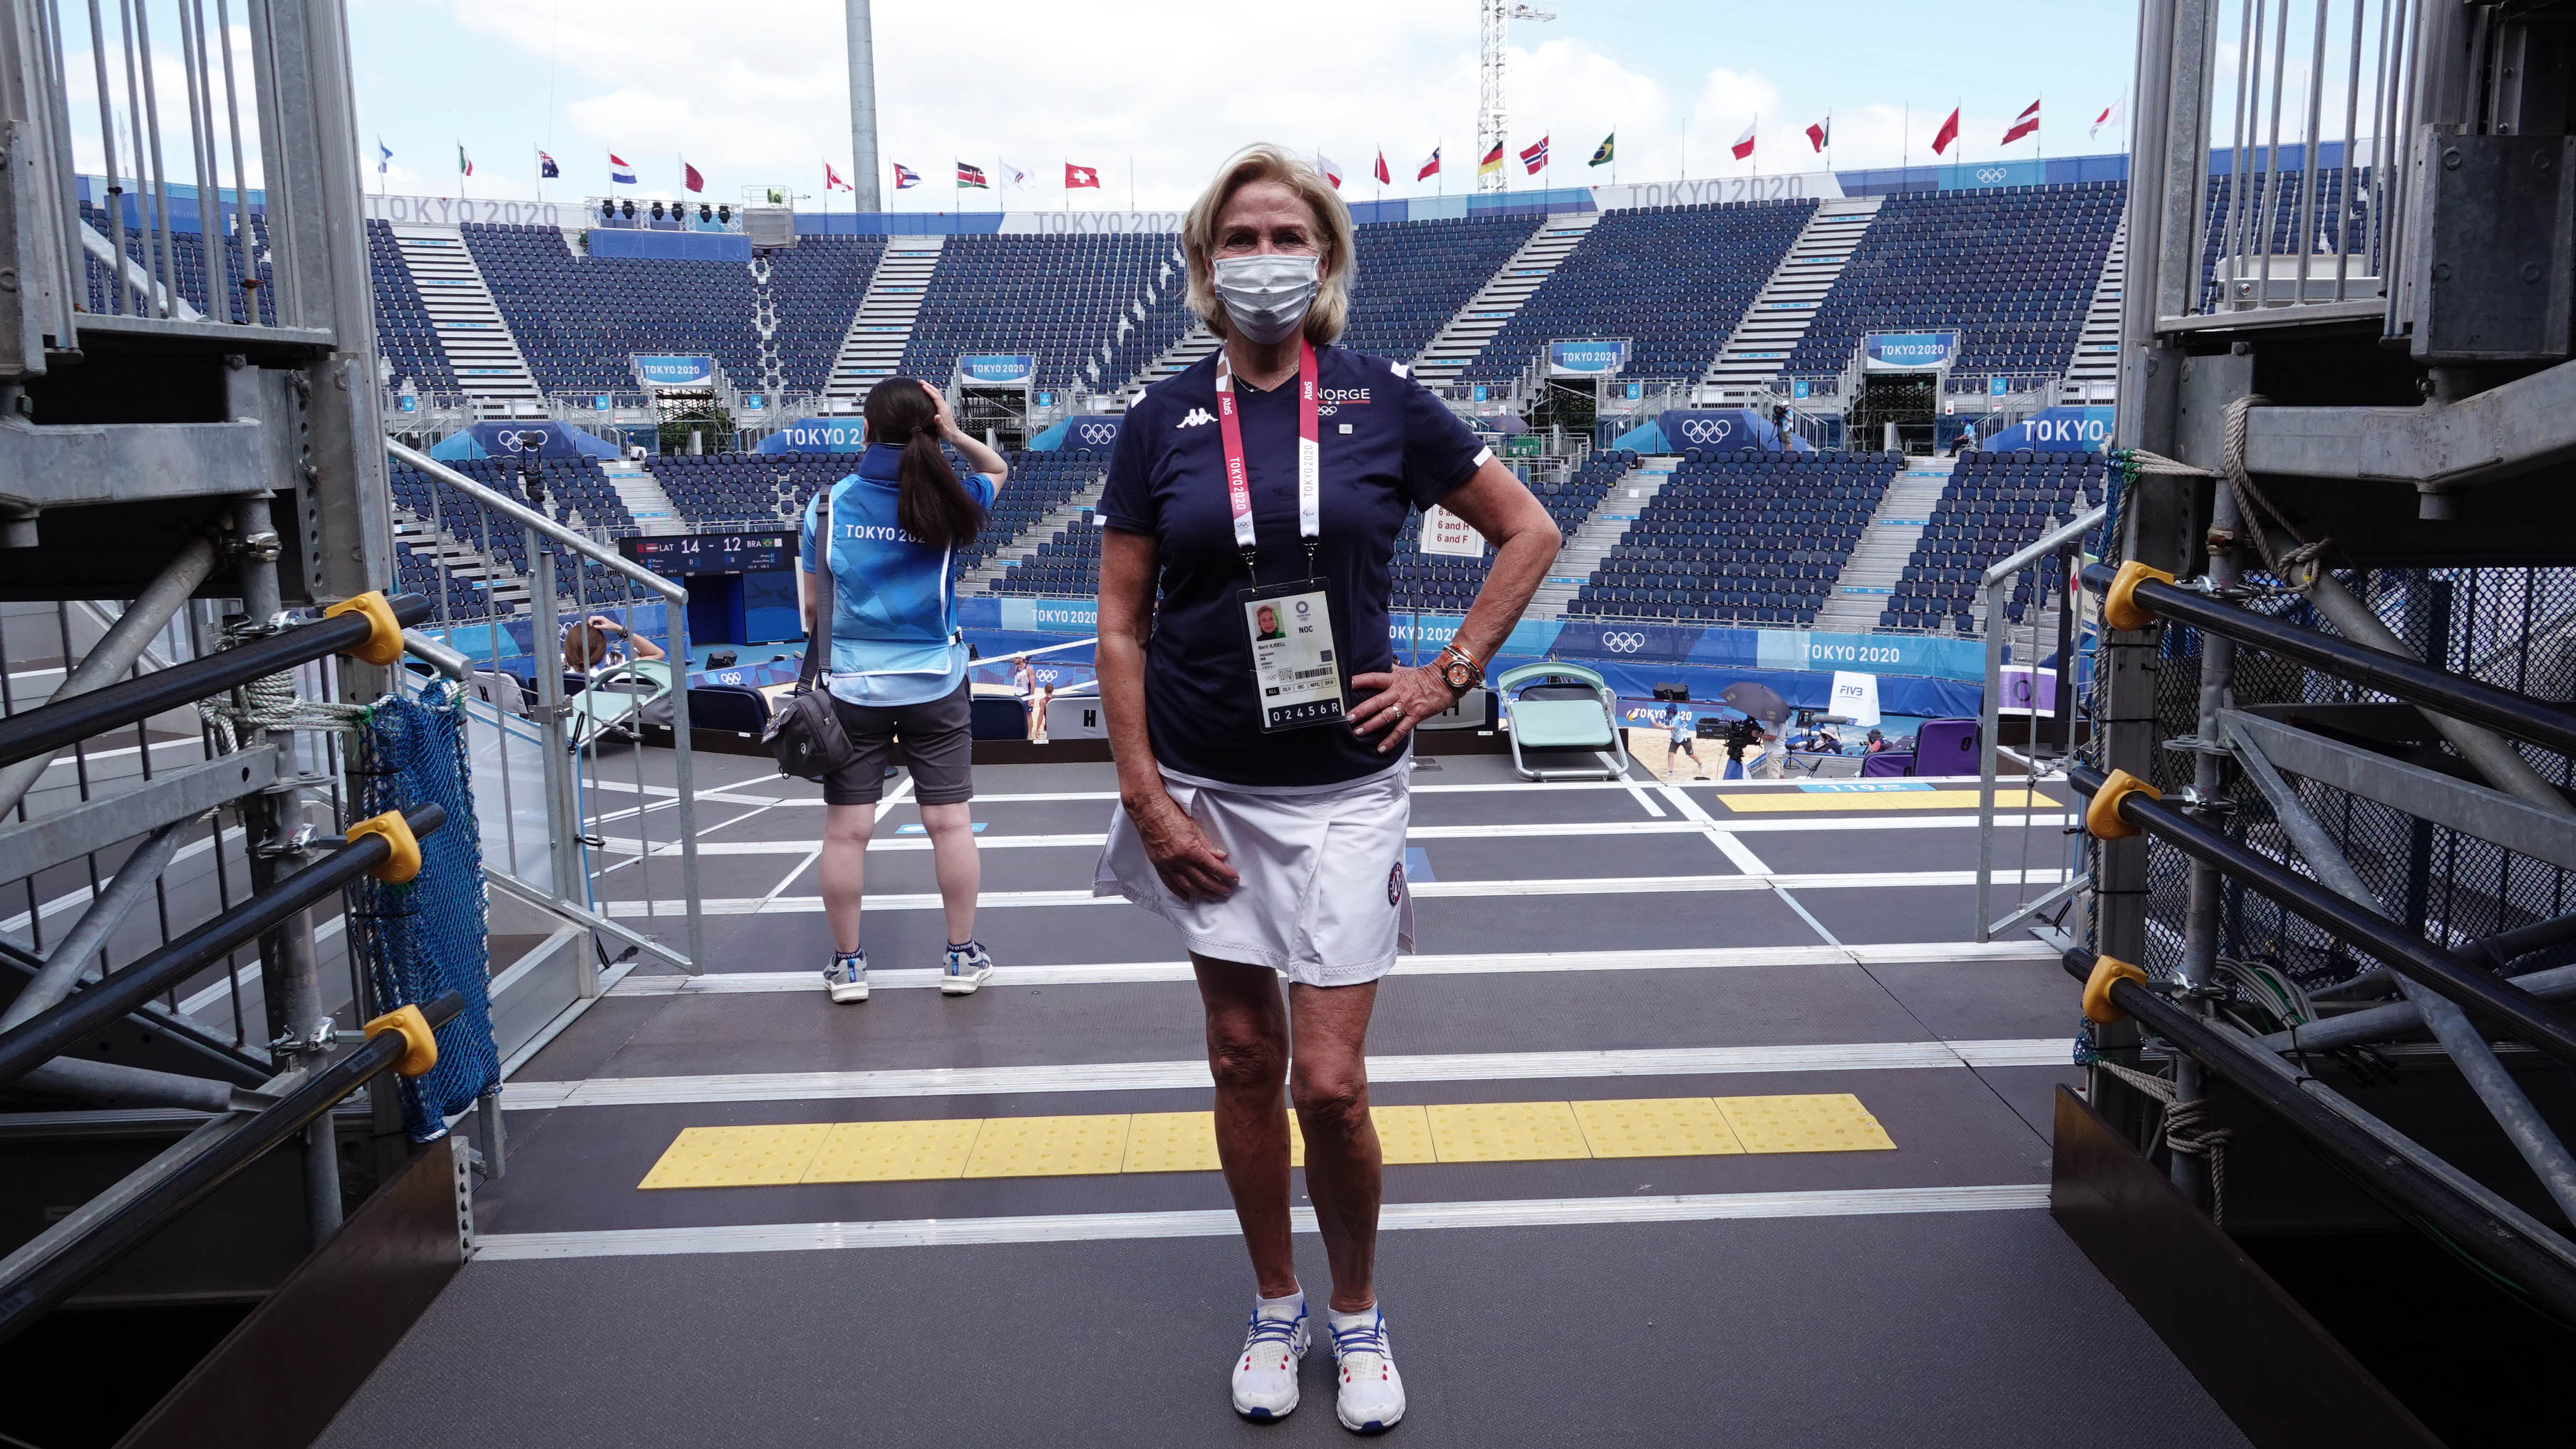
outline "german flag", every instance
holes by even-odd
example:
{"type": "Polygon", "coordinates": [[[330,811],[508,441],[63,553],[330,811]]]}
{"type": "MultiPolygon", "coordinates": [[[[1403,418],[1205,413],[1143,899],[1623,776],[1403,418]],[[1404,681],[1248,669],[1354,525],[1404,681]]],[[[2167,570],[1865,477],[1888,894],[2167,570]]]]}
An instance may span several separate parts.
{"type": "Polygon", "coordinates": [[[1501,173],[1504,166],[1505,146],[1499,140],[1489,152],[1485,154],[1478,166],[1479,177],[1501,173]]]}

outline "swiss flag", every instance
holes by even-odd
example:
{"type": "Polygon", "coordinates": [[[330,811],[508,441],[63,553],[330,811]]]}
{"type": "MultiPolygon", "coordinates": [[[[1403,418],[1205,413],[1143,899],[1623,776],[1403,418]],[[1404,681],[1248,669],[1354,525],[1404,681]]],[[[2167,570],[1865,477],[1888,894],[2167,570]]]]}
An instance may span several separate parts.
{"type": "Polygon", "coordinates": [[[1381,184],[1389,184],[1392,180],[1391,173],[1381,146],[1377,153],[1373,173],[1376,180],[1381,184]]]}
{"type": "Polygon", "coordinates": [[[1100,183],[1096,169],[1074,165],[1068,162],[1065,167],[1064,185],[1066,189],[1090,188],[1099,189],[1100,183]]]}
{"type": "Polygon", "coordinates": [[[1960,127],[1960,111],[1955,109],[1942,124],[1932,141],[1932,149],[1936,155],[1943,154],[1949,146],[1957,140],[1960,127]]]}
{"type": "Polygon", "coordinates": [[[704,188],[704,181],[700,171],[683,160],[684,182],[686,189],[692,192],[702,192],[704,188]]]}
{"type": "Polygon", "coordinates": [[[2008,145],[2037,130],[2040,123],[2041,101],[2035,100],[2019,116],[2003,136],[2001,144],[2008,145]]]}
{"type": "Polygon", "coordinates": [[[1742,160],[1752,157],[1756,146],[1756,124],[1750,124],[1731,146],[1731,152],[1735,159],[1742,160]]]}

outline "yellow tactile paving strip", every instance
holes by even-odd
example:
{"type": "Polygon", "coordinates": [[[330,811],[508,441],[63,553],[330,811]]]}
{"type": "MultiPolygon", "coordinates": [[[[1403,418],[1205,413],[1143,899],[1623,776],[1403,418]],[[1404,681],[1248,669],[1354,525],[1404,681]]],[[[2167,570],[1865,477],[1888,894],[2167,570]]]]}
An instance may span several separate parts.
{"type": "MultiPolygon", "coordinates": [[[[1732,813],[1830,813],[1891,810],[1978,809],[1980,802],[1978,790],[1931,789],[1917,790],[1802,792],[1718,792],[1718,800],[1732,813]]],[[[2026,790],[1998,790],[1996,808],[2015,810],[2065,808],[2043,794],[2026,790]]]]}
{"type": "MultiPolygon", "coordinates": [[[[795,1124],[684,1128],[638,1186],[651,1189],[1202,1171],[1219,1168],[1211,1112],[795,1124]]],[[[1669,1098],[1380,1107],[1371,1111],[1389,1165],[1890,1150],[1896,1145],[1851,1093],[1794,1096],[1669,1098]]],[[[1291,1161],[1303,1165],[1303,1139],[1290,1116],[1291,1161]]]]}

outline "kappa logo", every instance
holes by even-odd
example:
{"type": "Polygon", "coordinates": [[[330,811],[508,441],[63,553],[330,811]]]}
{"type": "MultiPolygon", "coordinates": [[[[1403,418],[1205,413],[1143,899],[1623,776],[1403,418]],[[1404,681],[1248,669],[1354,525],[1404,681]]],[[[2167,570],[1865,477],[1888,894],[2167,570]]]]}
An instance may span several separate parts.
{"type": "Polygon", "coordinates": [[[1388,880],[1388,899],[1391,906],[1400,904],[1405,882],[1404,865],[1399,862],[1391,870],[1388,880]]]}
{"type": "Polygon", "coordinates": [[[1177,422],[1175,430],[1186,429],[1215,422],[1216,418],[1204,409],[1193,407],[1177,422]]]}
{"type": "Polygon", "coordinates": [[[1731,419],[1683,419],[1680,426],[1685,442],[1697,443],[1720,442],[1730,435],[1732,428],[1731,419]]]}

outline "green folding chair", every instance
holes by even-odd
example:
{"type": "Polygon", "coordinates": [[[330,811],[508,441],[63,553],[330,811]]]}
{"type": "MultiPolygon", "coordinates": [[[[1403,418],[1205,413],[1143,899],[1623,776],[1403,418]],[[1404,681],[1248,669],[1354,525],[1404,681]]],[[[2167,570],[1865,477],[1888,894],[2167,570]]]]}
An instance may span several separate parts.
{"type": "Polygon", "coordinates": [[[1628,772],[1623,733],[1616,724],[1617,698],[1599,673],[1583,666],[1553,661],[1515,667],[1497,680],[1517,773],[1530,780],[1621,779],[1628,772]],[[1570,757],[1588,757],[1587,763],[1575,765],[1570,757]],[[1616,764],[1603,760],[1605,750],[1616,764]]]}
{"type": "Polygon", "coordinates": [[[646,707],[669,696],[674,682],[673,670],[666,660],[622,662],[595,674],[584,691],[567,701],[567,743],[575,751],[601,744],[612,738],[638,739],[646,707]]]}

